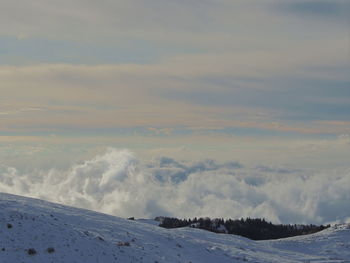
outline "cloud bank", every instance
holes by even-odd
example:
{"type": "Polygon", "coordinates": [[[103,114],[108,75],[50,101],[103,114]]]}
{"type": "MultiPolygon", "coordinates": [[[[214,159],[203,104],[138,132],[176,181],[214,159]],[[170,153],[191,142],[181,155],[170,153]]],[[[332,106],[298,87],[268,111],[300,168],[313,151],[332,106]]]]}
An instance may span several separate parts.
{"type": "Polygon", "coordinates": [[[142,217],[152,217],[160,215],[183,217],[205,216],[238,218],[243,217],[263,217],[274,222],[293,223],[324,223],[338,221],[347,221],[350,217],[350,170],[325,174],[281,167],[269,167],[265,166],[245,167],[236,162],[220,163],[213,160],[207,160],[196,162],[184,162],[164,157],[143,165],[131,152],[124,150],[117,150],[111,148],[105,154],[96,156],[92,159],[76,165],[65,171],[54,170],[31,173],[20,173],[14,167],[0,166],[0,191],[39,198],[125,217],[131,216],[142,217]]]}

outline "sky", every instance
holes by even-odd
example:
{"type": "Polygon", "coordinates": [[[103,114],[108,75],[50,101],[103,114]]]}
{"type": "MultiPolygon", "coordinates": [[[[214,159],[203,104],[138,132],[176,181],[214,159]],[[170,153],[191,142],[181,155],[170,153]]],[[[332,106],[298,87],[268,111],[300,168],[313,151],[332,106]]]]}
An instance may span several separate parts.
{"type": "Polygon", "coordinates": [[[219,162],[238,162],[253,169],[262,166],[311,170],[320,173],[342,169],[348,177],[350,145],[350,2],[346,0],[234,0],[181,0],[177,1],[163,0],[94,1],[86,0],[55,1],[49,0],[0,0],[0,166],[16,168],[18,173],[29,173],[40,170],[61,169],[68,170],[80,163],[108,154],[109,148],[127,149],[136,154],[141,163],[149,163],[164,157],[188,162],[209,159],[219,162]]]}

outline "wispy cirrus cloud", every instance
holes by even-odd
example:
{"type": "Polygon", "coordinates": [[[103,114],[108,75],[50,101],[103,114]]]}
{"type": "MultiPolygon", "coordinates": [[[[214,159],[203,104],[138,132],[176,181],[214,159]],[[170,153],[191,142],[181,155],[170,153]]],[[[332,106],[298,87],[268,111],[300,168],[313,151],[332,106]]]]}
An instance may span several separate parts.
{"type": "Polygon", "coordinates": [[[282,11],[291,13],[297,15],[315,16],[328,17],[326,16],[333,17],[337,17],[341,16],[345,17],[350,11],[350,5],[348,1],[344,0],[299,0],[295,1],[287,1],[276,4],[282,11]]]}
{"type": "MultiPolygon", "coordinates": [[[[71,127],[84,129],[134,127],[153,127],[166,130],[182,127],[190,130],[194,127],[211,130],[221,128],[239,127],[266,130],[285,131],[305,133],[324,133],[335,132],[346,133],[345,126],[329,125],[331,121],[347,121],[350,111],[346,98],[349,97],[346,76],[339,80],[320,78],[272,77],[273,69],[263,77],[243,77],[242,74],[249,75],[249,70],[232,71],[232,75],[228,76],[230,67],[235,64],[221,65],[227,74],[211,72],[206,68],[196,68],[187,72],[176,63],[167,62],[150,65],[99,65],[95,66],[77,65],[43,65],[20,67],[0,67],[0,73],[3,83],[2,92],[3,98],[22,106],[11,111],[3,110],[2,125],[17,127],[22,130],[26,127],[58,128],[71,127]],[[35,117],[28,119],[24,114],[33,112],[36,108],[35,117]],[[23,113],[15,118],[4,118],[11,113],[23,113]],[[32,105],[41,105],[34,109],[32,105]]],[[[290,72],[299,72],[295,65],[286,65],[290,72]]]]}
{"type": "Polygon", "coordinates": [[[56,3],[39,0],[34,3],[26,1],[17,2],[2,0],[0,14],[0,39],[3,48],[0,52],[1,100],[25,109],[37,105],[47,110],[33,114],[29,111],[14,114],[4,110],[1,122],[3,129],[12,130],[38,127],[42,130],[97,129],[111,129],[137,127],[156,127],[155,133],[181,127],[188,131],[197,126],[211,131],[219,127],[223,130],[233,128],[250,128],[259,131],[271,131],[306,133],[347,133],[348,129],[338,125],[330,125],[331,122],[349,120],[349,51],[348,23],[344,17],[348,4],[344,1],[240,1],[142,1],[103,1],[99,4],[79,0],[56,3]],[[324,16],[330,16],[338,19],[319,19],[324,16]],[[26,118],[24,114],[30,114],[31,118],[26,118]],[[307,14],[300,18],[297,14],[307,14]]]}
{"type": "Polygon", "coordinates": [[[32,112],[45,111],[45,109],[43,108],[33,106],[35,107],[33,107],[19,108],[12,105],[3,105],[1,106],[0,107],[0,115],[9,115],[20,114],[28,112],[32,112]]]}

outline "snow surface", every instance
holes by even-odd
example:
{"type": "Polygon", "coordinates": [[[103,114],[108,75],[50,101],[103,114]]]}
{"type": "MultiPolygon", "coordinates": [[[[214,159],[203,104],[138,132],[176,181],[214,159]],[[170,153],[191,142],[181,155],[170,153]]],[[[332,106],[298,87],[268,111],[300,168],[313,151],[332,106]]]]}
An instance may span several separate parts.
{"type": "Polygon", "coordinates": [[[98,262],[102,263],[115,262],[179,262],[183,263],[230,262],[311,262],[350,262],[350,225],[337,225],[318,233],[310,235],[270,241],[254,241],[238,236],[223,234],[217,234],[193,228],[171,229],[164,229],[159,227],[151,220],[128,220],[87,210],[79,209],[47,202],[40,200],[0,193],[0,263],[34,262],[38,263],[61,262],[98,262]],[[31,256],[28,249],[33,249],[37,252],[31,256]]]}

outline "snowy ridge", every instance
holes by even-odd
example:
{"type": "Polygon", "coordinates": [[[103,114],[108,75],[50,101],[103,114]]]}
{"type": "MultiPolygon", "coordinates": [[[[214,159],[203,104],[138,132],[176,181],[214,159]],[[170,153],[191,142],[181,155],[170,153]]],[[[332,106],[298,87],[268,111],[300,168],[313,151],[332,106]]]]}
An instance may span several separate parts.
{"type": "Polygon", "coordinates": [[[45,263],[50,262],[105,262],[179,262],[186,263],[193,262],[297,262],[350,262],[350,226],[344,224],[335,226],[315,234],[271,241],[254,241],[234,235],[217,234],[201,230],[189,228],[177,229],[164,229],[145,221],[123,219],[91,211],[69,207],[35,199],[0,193],[0,263],[27,262],[45,263]]]}

